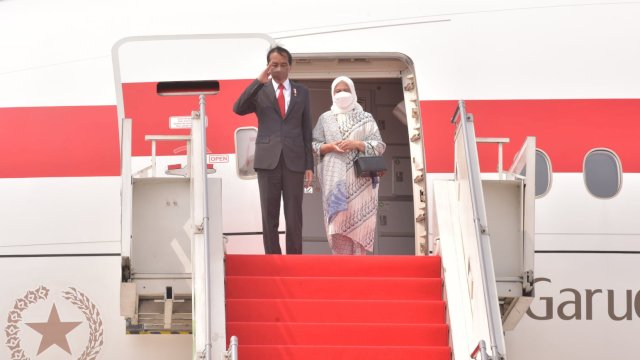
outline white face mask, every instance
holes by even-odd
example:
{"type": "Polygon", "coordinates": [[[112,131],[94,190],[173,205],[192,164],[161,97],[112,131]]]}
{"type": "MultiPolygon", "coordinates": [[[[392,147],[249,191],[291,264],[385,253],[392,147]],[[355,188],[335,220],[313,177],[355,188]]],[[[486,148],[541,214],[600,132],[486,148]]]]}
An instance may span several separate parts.
{"type": "Polygon", "coordinates": [[[345,110],[349,109],[353,103],[354,100],[352,94],[345,91],[338,93],[334,95],[333,100],[335,105],[340,109],[344,111],[345,110]]]}

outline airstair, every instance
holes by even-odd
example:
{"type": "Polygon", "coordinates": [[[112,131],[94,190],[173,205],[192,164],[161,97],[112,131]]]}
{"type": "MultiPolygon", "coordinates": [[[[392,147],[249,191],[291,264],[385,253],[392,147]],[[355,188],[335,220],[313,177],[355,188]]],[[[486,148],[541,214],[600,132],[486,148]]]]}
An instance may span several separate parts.
{"type": "Polygon", "coordinates": [[[452,179],[434,181],[432,217],[436,239],[432,252],[435,256],[409,261],[400,257],[330,257],[227,256],[226,270],[222,235],[221,180],[207,177],[205,126],[205,96],[217,93],[217,83],[158,83],[158,93],[162,95],[199,95],[200,110],[192,113],[190,135],[149,135],[145,137],[152,149],[151,163],[134,172],[131,154],[132,119],[124,119],[122,138],[122,262],[121,311],[129,334],[193,334],[193,359],[244,358],[319,358],[351,354],[356,357],[385,358],[397,353],[409,358],[508,359],[503,333],[515,327],[533,299],[533,239],[535,183],[535,138],[527,138],[511,166],[505,170],[500,166],[492,178],[480,173],[477,146],[497,145],[500,165],[503,145],[508,138],[475,138],[473,115],[466,113],[464,101],[459,103],[451,123],[456,126],[455,147],[455,173],[452,179]],[[178,166],[158,165],[154,149],[159,141],[184,142],[188,153],[178,166]],[[439,280],[434,264],[441,264],[443,280],[439,280]],[[227,330],[241,335],[240,344],[227,330]],[[411,287],[403,290],[397,281],[405,282],[411,287]],[[342,316],[336,304],[347,308],[342,316]],[[348,335],[352,330],[364,336],[348,335]],[[386,291],[380,284],[391,285],[386,291]],[[425,278],[424,268],[431,268],[425,278]]]}
{"type": "Polygon", "coordinates": [[[502,170],[502,145],[510,140],[502,138],[476,138],[473,114],[467,114],[464,101],[460,101],[451,122],[456,126],[455,145],[455,170],[453,180],[434,180],[434,208],[432,213],[436,236],[435,253],[442,257],[445,286],[445,296],[447,303],[452,346],[456,358],[490,359],[507,359],[507,354],[503,332],[514,329],[528,308],[534,296],[533,272],[534,264],[535,138],[527,138],[508,170],[502,170]],[[492,178],[480,173],[477,147],[486,143],[498,144],[498,173],[492,178]]]}
{"type": "Polygon", "coordinates": [[[222,232],[221,179],[209,178],[208,174],[214,172],[206,162],[206,95],[216,95],[219,89],[218,81],[192,81],[188,82],[160,82],[157,86],[158,96],[190,95],[199,100],[199,112],[194,110],[188,122],[191,130],[189,135],[145,135],[152,148],[151,164],[134,172],[131,151],[132,119],[124,119],[122,129],[122,278],[120,298],[121,314],[125,319],[127,334],[193,334],[194,359],[220,359],[220,354],[233,356],[234,350],[226,351],[224,280],[224,256],[222,232]],[[188,152],[180,164],[167,166],[157,164],[155,153],[156,144],[161,141],[183,142],[188,152]]]}

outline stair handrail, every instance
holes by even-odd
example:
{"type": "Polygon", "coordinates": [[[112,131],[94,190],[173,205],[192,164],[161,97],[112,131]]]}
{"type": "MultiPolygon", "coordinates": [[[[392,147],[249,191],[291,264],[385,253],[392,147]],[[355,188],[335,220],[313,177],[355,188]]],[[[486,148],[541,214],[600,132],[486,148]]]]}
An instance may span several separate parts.
{"type": "Polygon", "coordinates": [[[190,167],[190,159],[191,161],[190,151],[191,135],[145,135],[145,141],[151,141],[152,146],[151,149],[151,177],[156,177],[156,171],[157,167],[156,162],[157,157],[156,154],[157,142],[162,141],[186,141],[186,157],[187,161],[186,168],[189,169],[190,167]]]}
{"type": "MultiPolygon", "coordinates": [[[[210,224],[207,152],[207,133],[206,96],[219,94],[219,80],[198,80],[196,81],[178,81],[158,82],[156,86],[157,94],[163,96],[198,96],[199,102],[199,111],[192,111],[191,142],[191,160],[189,172],[191,176],[190,186],[191,210],[192,290],[193,298],[198,300],[192,302],[192,317],[205,320],[194,323],[193,334],[193,339],[196,357],[207,360],[212,360],[227,352],[224,343],[226,337],[224,303],[224,283],[223,246],[222,242],[211,244],[210,237],[210,224]]],[[[219,231],[221,241],[221,231],[219,231]]]]}
{"type": "MultiPolygon", "coordinates": [[[[485,207],[479,205],[483,198],[483,193],[481,179],[476,177],[481,173],[478,167],[478,157],[474,131],[472,123],[473,119],[471,114],[467,114],[464,100],[460,100],[451,121],[454,125],[459,119],[457,136],[462,133],[465,157],[472,160],[467,164],[470,168],[469,175],[470,190],[474,224],[477,234],[476,239],[479,256],[479,264],[482,283],[480,284],[486,307],[485,308],[488,326],[487,330],[492,354],[491,359],[504,359],[505,347],[501,336],[502,332],[501,316],[498,300],[496,283],[492,257],[489,240],[489,234],[485,207]]],[[[456,170],[456,177],[459,175],[456,170]]],[[[485,340],[480,340],[481,344],[485,340]]]]}
{"type": "Polygon", "coordinates": [[[476,138],[476,143],[487,143],[494,144],[494,143],[498,145],[498,163],[497,167],[498,177],[501,181],[504,177],[503,162],[503,144],[511,142],[509,138],[481,138],[476,138]]]}
{"type": "Polygon", "coordinates": [[[225,360],[237,360],[238,358],[238,339],[236,335],[230,337],[230,339],[229,348],[225,354],[225,360]]]}
{"type": "Polygon", "coordinates": [[[477,357],[479,353],[481,357],[480,360],[489,360],[490,358],[486,350],[486,344],[484,340],[481,340],[476,347],[472,352],[470,355],[471,360],[472,359],[477,360],[477,357]]]}

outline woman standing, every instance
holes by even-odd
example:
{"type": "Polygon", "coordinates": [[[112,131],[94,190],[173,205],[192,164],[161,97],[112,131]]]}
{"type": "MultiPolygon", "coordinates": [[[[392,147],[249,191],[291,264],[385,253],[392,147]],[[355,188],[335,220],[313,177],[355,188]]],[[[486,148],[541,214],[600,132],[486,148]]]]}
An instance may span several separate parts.
{"type": "Polygon", "coordinates": [[[366,251],[372,251],[375,235],[377,207],[378,207],[377,188],[378,179],[370,177],[358,177],[354,169],[354,160],[359,156],[380,156],[387,146],[382,141],[376,122],[370,113],[365,112],[358,103],[355,88],[352,80],[344,76],[340,76],[333,81],[331,88],[333,103],[330,110],[321,115],[313,132],[313,152],[318,161],[317,171],[323,194],[324,222],[329,244],[334,254],[345,254],[366,255],[366,251]]]}

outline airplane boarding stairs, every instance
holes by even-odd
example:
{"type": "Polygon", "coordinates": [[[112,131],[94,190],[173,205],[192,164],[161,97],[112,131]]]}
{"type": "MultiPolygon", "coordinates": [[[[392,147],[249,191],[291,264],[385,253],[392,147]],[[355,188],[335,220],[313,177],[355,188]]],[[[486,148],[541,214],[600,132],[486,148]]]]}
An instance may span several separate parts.
{"type": "Polygon", "coordinates": [[[502,171],[502,146],[508,139],[497,138],[479,139],[475,137],[473,118],[461,100],[452,120],[456,126],[455,149],[455,175],[453,179],[435,181],[433,217],[436,237],[435,256],[256,256],[226,255],[226,303],[227,334],[238,336],[240,359],[450,359],[507,360],[504,332],[515,328],[534,296],[533,282],[535,171],[535,138],[527,138],[508,170],[502,171]],[[498,178],[481,178],[477,151],[477,143],[497,143],[499,150],[498,178]]]}
{"type": "Polygon", "coordinates": [[[528,137],[514,158],[513,163],[505,172],[502,168],[502,144],[510,141],[503,138],[476,138],[473,115],[466,113],[465,102],[460,101],[451,121],[456,126],[455,145],[455,172],[453,178],[433,180],[433,206],[430,217],[433,221],[435,242],[434,253],[442,257],[443,270],[452,350],[455,358],[466,358],[500,360],[508,358],[503,332],[514,329],[528,308],[534,296],[533,274],[534,270],[535,181],[536,157],[535,138],[528,137]],[[481,175],[477,148],[480,143],[498,144],[498,174],[481,175]]]}
{"type": "Polygon", "coordinates": [[[443,360],[451,358],[442,289],[440,258],[436,256],[341,256],[319,255],[286,256],[274,255],[226,255],[226,304],[227,334],[237,335],[239,342],[239,359],[369,359],[426,359],[443,360]]]}
{"type": "MultiPolygon", "coordinates": [[[[481,179],[476,144],[488,139],[475,139],[472,116],[466,114],[462,101],[456,111],[455,178],[433,181],[433,207],[428,213],[434,224],[431,256],[230,255],[224,253],[222,227],[222,180],[208,177],[205,156],[204,126],[199,114],[205,114],[202,94],[200,112],[193,112],[191,135],[180,137],[150,137],[151,141],[186,141],[188,150],[185,169],[177,177],[155,176],[156,159],[152,155],[152,165],[143,172],[131,173],[131,120],[123,119],[122,259],[121,312],[130,334],[159,333],[191,333],[194,337],[192,359],[390,359],[451,359],[502,360],[507,359],[503,331],[513,329],[533,299],[533,211],[535,183],[535,139],[529,137],[507,172],[499,168],[497,179],[481,179]]],[[[503,139],[489,139],[488,142],[503,143],[503,139]]]]}

